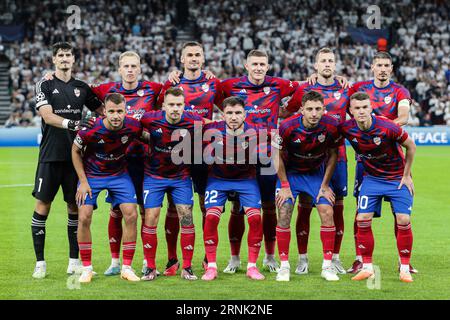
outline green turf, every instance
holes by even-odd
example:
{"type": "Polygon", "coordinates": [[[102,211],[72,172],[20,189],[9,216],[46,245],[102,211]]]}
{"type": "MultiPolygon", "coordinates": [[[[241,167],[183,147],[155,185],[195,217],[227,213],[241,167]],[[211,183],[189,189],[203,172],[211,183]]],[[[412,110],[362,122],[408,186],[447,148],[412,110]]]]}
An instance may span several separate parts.
{"type": "MultiPolygon", "coordinates": [[[[47,223],[46,256],[49,276],[44,280],[31,279],[35,261],[30,232],[30,223],[35,201],[31,195],[32,187],[2,187],[7,184],[33,184],[38,148],[0,148],[0,199],[1,203],[0,244],[0,299],[206,299],[450,299],[449,259],[450,191],[450,147],[419,147],[413,169],[416,195],[413,213],[414,246],[412,263],[421,273],[414,277],[414,283],[408,284],[399,282],[397,271],[397,254],[393,231],[393,218],[385,203],[382,218],[374,222],[375,245],[374,262],[381,269],[381,289],[369,290],[365,282],[355,283],[345,274],[338,283],[328,283],[320,277],[321,259],[321,245],[319,237],[319,220],[317,214],[313,214],[309,249],[310,263],[310,274],[304,277],[292,274],[290,283],[276,283],[274,274],[265,272],[266,280],[259,282],[247,280],[244,270],[235,275],[226,275],[220,272],[218,280],[208,283],[203,281],[189,282],[176,277],[166,278],[162,277],[153,282],[130,283],[115,277],[106,277],[101,275],[110,262],[107,233],[108,209],[102,202],[93,219],[93,266],[99,274],[90,284],[82,286],[80,290],[67,288],[68,276],[64,273],[67,266],[68,249],[66,231],[67,216],[65,206],[60,195],[55,200],[47,223]]],[[[345,199],[345,211],[346,229],[341,254],[345,266],[349,266],[354,258],[353,236],[354,198],[350,196],[345,199]]],[[[227,243],[227,221],[228,215],[224,215],[220,225],[220,242],[218,254],[218,269],[224,269],[229,255],[229,247],[227,243]]],[[[194,259],[194,269],[199,277],[202,273],[200,267],[203,251],[200,228],[200,212],[196,204],[195,211],[197,238],[194,259]]],[[[167,259],[161,220],[159,229],[158,266],[162,270],[167,259]]],[[[291,268],[295,269],[297,256],[294,233],[291,244],[291,268]]],[[[138,239],[138,249],[135,257],[134,268],[140,270],[142,259],[141,243],[138,239]]],[[[349,155],[349,187],[352,192],[354,162],[349,155]]],[[[243,246],[242,261],[246,260],[246,246],[243,246]]]]}

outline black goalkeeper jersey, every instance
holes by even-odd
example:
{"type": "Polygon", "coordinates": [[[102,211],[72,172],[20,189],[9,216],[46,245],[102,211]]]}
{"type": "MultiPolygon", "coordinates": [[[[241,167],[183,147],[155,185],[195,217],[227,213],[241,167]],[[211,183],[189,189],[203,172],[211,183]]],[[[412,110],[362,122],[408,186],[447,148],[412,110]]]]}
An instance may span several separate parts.
{"type": "MultiPolygon", "coordinates": [[[[72,78],[67,82],[62,81],[54,76],[53,80],[42,80],[36,84],[36,110],[45,105],[52,105],[53,113],[59,116],[71,120],[81,120],[83,107],[84,105],[92,111],[96,110],[102,103],[96,96],[85,82],[72,78]]],[[[71,149],[73,141],[76,135],[76,132],[47,125],[42,118],[42,138],[40,146],[39,162],[71,161],[71,149]]]]}

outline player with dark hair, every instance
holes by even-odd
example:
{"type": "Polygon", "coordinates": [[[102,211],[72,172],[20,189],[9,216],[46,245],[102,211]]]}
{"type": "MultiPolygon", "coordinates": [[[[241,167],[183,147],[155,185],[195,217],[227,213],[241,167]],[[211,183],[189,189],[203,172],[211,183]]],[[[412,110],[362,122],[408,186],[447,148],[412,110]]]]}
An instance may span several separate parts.
{"type": "Polygon", "coordinates": [[[275,149],[281,149],[281,157],[274,155],[278,176],[276,201],[279,215],[277,227],[277,240],[281,266],[276,277],[276,281],[289,281],[290,277],[289,252],[290,234],[290,223],[295,202],[298,195],[306,202],[316,206],[321,220],[320,236],[322,241],[323,249],[322,277],[328,281],[339,281],[336,270],[332,264],[332,258],[336,231],[333,218],[333,206],[335,199],[335,195],[329,184],[335,168],[337,159],[337,148],[343,142],[337,128],[337,121],[330,116],[324,114],[325,110],[323,97],[319,92],[309,91],[302,98],[301,114],[288,118],[281,123],[279,130],[279,138],[278,145],[274,144],[275,149]]]}
{"type": "MultiPolygon", "coordinates": [[[[222,98],[220,87],[220,80],[216,78],[211,78],[211,75],[202,70],[205,60],[203,48],[201,44],[194,41],[183,43],[180,60],[183,67],[183,73],[174,72],[169,78],[178,77],[176,85],[168,79],[164,85],[158,101],[158,105],[162,105],[164,101],[164,95],[167,89],[173,87],[182,88],[185,98],[185,111],[190,112],[211,120],[213,115],[214,105],[221,106],[222,98]]],[[[168,261],[164,275],[169,276],[176,275],[179,265],[177,255],[177,244],[179,229],[179,222],[176,209],[171,198],[169,197],[169,204],[166,215],[165,224],[165,232],[168,249],[168,261]]],[[[204,202],[205,192],[207,177],[207,166],[195,162],[191,168],[194,191],[199,197],[199,202],[203,217],[203,226],[206,213],[204,202]]]]}
{"type": "MultiPolygon", "coordinates": [[[[392,57],[386,52],[379,52],[374,55],[371,67],[375,79],[355,83],[351,89],[351,93],[360,91],[365,92],[370,96],[371,104],[374,115],[383,116],[391,120],[395,123],[401,126],[406,125],[408,121],[411,100],[409,91],[399,84],[391,80],[393,69],[392,57]]],[[[347,272],[356,273],[362,268],[362,258],[356,243],[357,223],[355,215],[354,229],[356,258],[352,266],[347,272]]],[[[364,169],[361,160],[357,158],[357,164],[355,178],[354,196],[357,198],[358,194],[363,178],[363,173],[364,169]]],[[[398,235],[397,222],[394,226],[395,237],[398,235]]],[[[411,274],[419,272],[411,266],[410,270],[411,274]]],[[[387,196],[386,200],[389,200],[387,196]]]]}
{"type": "MultiPolygon", "coordinates": [[[[285,97],[292,95],[299,84],[289,80],[266,75],[269,69],[269,58],[266,52],[259,50],[253,50],[248,53],[245,65],[248,75],[242,77],[223,80],[221,84],[224,97],[237,96],[245,101],[246,123],[259,125],[268,130],[276,129],[278,124],[278,118],[281,100],[285,97]]],[[[275,203],[275,194],[276,174],[264,175],[260,171],[267,168],[258,166],[257,180],[260,188],[262,202],[264,242],[265,246],[265,256],[263,260],[263,266],[267,267],[271,272],[277,272],[278,264],[275,258],[276,225],[277,221],[275,203]]],[[[231,213],[229,225],[229,234],[231,249],[231,258],[224,272],[234,273],[240,265],[240,246],[245,227],[243,215],[238,212],[236,204],[231,213]]]]}
{"type": "Polygon", "coordinates": [[[78,179],[71,160],[71,147],[77,131],[85,124],[82,120],[83,107],[87,106],[91,111],[95,110],[102,114],[102,103],[96,97],[87,84],[72,77],[72,68],[75,62],[74,49],[69,43],[61,42],[53,45],[53,63],[55,67],[55,76],[53,80],[41,80],[36,85],[36,108],[42,119],[42,139],[39,151],[39,161],[36,172],[35,185],[32,194],[36,199],[36,203],[32,219],[31,227],[34,249],[37,261],[33,277],[39,279],[46,277],[46,263],[44,257],[44,251],[46,231],[46,223],[52,203],[61,185],[63,191],[64,200],[67,204],[68,218],[68,224],[67,228],[70,251],[70,258],[67,273],[71,274],[77,272],[80,268],[80,263],[78,257],[79,251],[77,241],[78,211],[75,201],[76,188],[78,179]]]}
{"type": "Polygon", "coordinates": [[[185,156],[190,163],[191,156],[184,154],[189,153],[191,145],[190,141],[194,131],[195,122],[201,123],[206,120],[195,114],[184,112],[185,105],[183,89],[179,88],[169,88],[165,93],[162,111],[153,111],[145,113],[141,120],[143,127],[147,129],[150,135],[150,150],[151,156],[145,164],[145,173],[143,191],[145,214],[145,222],[142,233],[143,237],[144,256],[147,262],[147,267],[142,279],[148,281],[154,280],[156,276],[156,263],[155,259],[157,247],[157,226],[165,193],[170,193],[176,207],[181,227],[181,237],[180,242],[182,250],[183,261],[181,277],[187,280],[196,280],[197,278],[194,274],[191,266],[195,240],[195,232],[192,214],[193,197],[190,165],[186,163],[185,156]],[[183,152],[182,158],[179,164],[174,164],[174,157],[183,152]],[[184,147],[185,141],[188,146],[184,147]]]}
{"type": "MultiPolygon", "coordinates": [[[[286,109],[289,113],[298,111],[302,104],[301,102],[304,95],[311,90],[318,92],[323,96],[327,115],[333,117],[340,123],[344,122],[346,118],[349,101],[349,88],[345,88],[335,77],[336,64],[335,55],[330,48],[324,47],[319,50],[316,55],[314,67],[317,73],[317,82],[314,84],[304,83],[299,86],[287,105],[286,109]]],[[[339,255],[344,232],[344,202],[343,198],[347,195],[347,184],[348,178],[346,149],[343,143],[338,149],[338,157],[335,171],[330,182],[336,196],[336,200],[333,207],[333,217],[336,229],[334,249],[332,262],[334,266],[339,274],[345,274],[346,272],[340,260],[339,255]]],[[[298,214],[296,224],[296,230],[299,258],[297,267],[295,273],[300,274],[307,274],[309,268],[308,263],[307,250],[310,226],[310,216],[312,209],[311,204],[299,201],[298,208],[298,214]]]]}
{"type": "Polygon", "coordinates": [[[90,228],[93,212],[97,207],[97,197],[102,190],[106,189],[112,200],[112,204],[121,208],[125,223],[123,239],[123,264],[121,272],[121,278],[131,281],[137,281],[141,279],[136,276],[131,266],[136,246],[136,225],[137,221],[136,198],[135,190],[131,179],[127,172],[127,166],[125,154],[127,149],[131,143],[142,136],[142,127],[139,121],[126,116],[126,100],[120,93],[111,93],[105,97],[105,112],[106,116],[98,119],[92,129],[79,131],[72,148],[72,158],[74,166],[80,181],[76,196],[79,209],[79,217],[78,240],[83,267],[83,271],[79,279],[81,283],[90,283],[93,275],[92,260],[92,240],[90,228]]]}
{"type": "Polygon", "coordinates": [[[413,141],[399,125],[385,117],[372,115],[371,98],[366,92],[357,92],[351,96],[350,111],[354,118],[345,122],[339,126],[340,132],[350,143],[360,157],[364,168],[364,178],[358,193],[357,238],[357,246],[360,250],[363,266],[359,273],[351,280],[363,280],[373,276],[372,254],[374,247],[374,239],[371,227],[373,216],[381,214],[381,205],[383,197],[389,197],[399,230],[396,235],[398,251],[400,258],[400,280],[404,282],[413,282],[410,270],[410,262],[413,240],[410,219],[413,201],[414,189],[411,173],[411,169],[416,147],[413,141]],[[406,156],[404,156],[402,147],[406,148],[406,156]]]}
{"type": "Polygon", "coordinates": [[[259,189],[256,178],[256,166],[258,154],[266,143],[258,143],[258,136],[257,127],[245,122],[245,102],[239,97],[228,97],[223,102],[222,106],[224,121],[215,122],[205,126],[205,133],[204,140],[206,140],[204,151],[207,163],[210,164],[208,180],[205,196],[205,205],[207,209],[203,238],[208,262],[208,267],[202,279],[207,281],[214,280],[217,276],[216,256],[218,243],[218,233],[217,229],[224,206],[230,193],[236,193],[239,199],[249,223],[248,244],[248,255],[247,276],[255,281],[265,279],[256,266],[262,240],[261,207],[261,201],[259,189]]]}

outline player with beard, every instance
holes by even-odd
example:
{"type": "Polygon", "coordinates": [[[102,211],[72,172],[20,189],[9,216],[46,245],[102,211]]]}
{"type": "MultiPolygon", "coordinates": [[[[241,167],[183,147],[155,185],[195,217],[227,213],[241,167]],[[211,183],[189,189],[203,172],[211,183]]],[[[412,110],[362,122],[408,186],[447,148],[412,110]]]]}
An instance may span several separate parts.
{"type": "MultiPolygon", "coordinates": [[[[183,90],[185,98],[185,111],[211,120],[213,115],[214,105],[220,106],[222,101],[219,79],[211,77],[211,74],[202,70],[205,60],[203,48],[201,44],[197,42],[185,42],[182,47],[180,63],[184,66],[182,74],[176,71],[171,74],[164,85],[158,101],[158,106],[163,104],[166,90],[173,87],[179,88],[183,90]]],[[[169,205],[167,210],[165,222],[165,231],[168,250],[168,260],[164,274],[167,276],[174,276],[179,268],[179,264],[177,254],[177,244],[179,229],[179,222],[177,212],[170,196],[168,200],[169,205]]],[[[202,213],[202,226],[203,226],[206,213],[204,202],[207,177],[207,168],[205,165],[192,162],[192,179],[195,193],[199,195],[199,203],[202,213]]],[[[204,265],[207,263],[205,258],[204,265]]]]}

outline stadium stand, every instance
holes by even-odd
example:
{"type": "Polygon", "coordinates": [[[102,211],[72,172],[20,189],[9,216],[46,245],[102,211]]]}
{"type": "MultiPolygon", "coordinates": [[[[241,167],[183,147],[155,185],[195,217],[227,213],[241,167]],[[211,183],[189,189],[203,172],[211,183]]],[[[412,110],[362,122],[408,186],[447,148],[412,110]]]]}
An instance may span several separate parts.
{"type": "MultiPolygon", "coordinates": [[[[304,80],[313,70],[314,53],[319,47],[329,46],[335,49],[338,59],[338,73],[346,76],[352,81],[370,79],[370,61],[378,45],[358,42],[359,37],[367,35],[367,2],[362,0],[337,2],[325,0],[295,1],[237,1],[233,0],[197,1],[151,1],[147,4],[134,1],[119,1],[101,0],[94,2],[82,0],[76,2],[81,10],[81,28],[69,31],[66,23],[69,15],[66,11],[70,3],[66,1],[48,1],[10,0],[2,5],[3,12],[10,12],[16,25],[23,23],[23,40],[2,41],[3,52],[10,60],[10,109],[0,121],[8,126],[40,125],[34,110],[34,85],[51,66],[49,46],[57,40],[72,41],[77,47],[77,77],[89,83],[119,80],[116,69],[118,55],[125,50],[136,50],[143,58],[143,78],[161,82],[166,80],[168,72],[179,67],[179,49],[183,41],[194,39],[204,43],[208,68],[221,78],[243,74],[242,61],[248,51],[254,48],[265,49],[271,56],[272,69],[270,74],[296,80],[304,80]]],[[[411,110],[410,124],[425,126],[440,124],[450,125],[450,43],[449,4],[445,1],[420,1],[404,0],[396,3],[389,1],[372,1],[381,8],[382,26],[381,34],[386,37],[389,51],[394,57],[394,80],[408,87],[414,100],[411,110]]],[[[3,97],[1,73],[4,67],[0,64],[0,93],[3,97]]],[[[0,118],[2,113],[0,98],[0,118]]]]}

